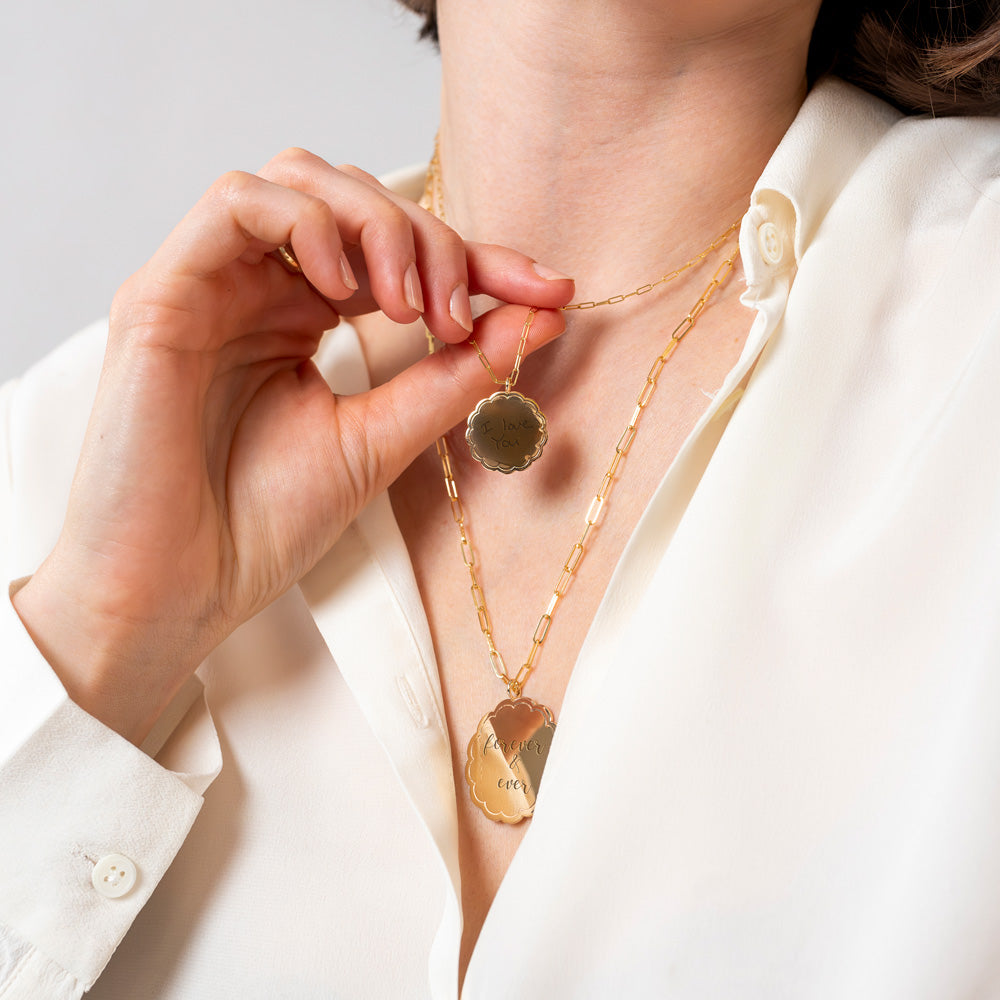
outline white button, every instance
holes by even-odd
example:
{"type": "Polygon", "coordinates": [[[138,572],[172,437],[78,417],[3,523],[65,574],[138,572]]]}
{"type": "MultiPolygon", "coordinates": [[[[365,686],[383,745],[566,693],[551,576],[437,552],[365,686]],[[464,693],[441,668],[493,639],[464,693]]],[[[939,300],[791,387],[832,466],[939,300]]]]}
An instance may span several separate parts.
{"type": "Polygon", "coordinates": [[[765,222],[758,229],[758,242],[761,253],[766,262],[772,264],[779,264],[784,256],[784,241],[781,231],[773,222],[765,222]]]}
{"type": "Polygon", "coordinates": [[[119,898],[129,893],[136,884],[138,873],[135,864],[127,858],[118,854],[111,854],[102,858],[95,864],[92,874],[92,883],[95,889],[103,896],[107,898],[119,898]]]}

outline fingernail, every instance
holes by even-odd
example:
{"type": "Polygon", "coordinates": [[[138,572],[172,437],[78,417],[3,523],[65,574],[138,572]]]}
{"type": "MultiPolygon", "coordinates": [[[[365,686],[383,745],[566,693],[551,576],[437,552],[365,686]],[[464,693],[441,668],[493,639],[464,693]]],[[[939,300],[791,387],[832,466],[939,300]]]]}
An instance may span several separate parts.
{"type": "Polygon", "coordinates": [[[417,269],[415,263],[411,263],[407,269],[404,276],[404,296],[407,303],[411,308],[420,313],[424,312],[424,304],[417,269]]]}
{"type": "Polygon", "coordinates": [[[340,255],[340,270],[343,283],[349,288],[353,290],[357,290],[359,286],[353,271],[347,258],[343,250],[340,255]]]}
{"type": "Polygon", "coordinates": [[[533,262],[532,266],[535,272],[541,277],[547,280],[573,280],[568,276],[556,270],[538,262],[533,262]]]}
{"type": "Polygon", "coordinates": [[[473,333],[473,321],[471,309],[471,303],[467,287],[464,283],[460,283],[453,291],[449,303],[449,313],[452,319],[462,327],[468,333],[473,333]]]}

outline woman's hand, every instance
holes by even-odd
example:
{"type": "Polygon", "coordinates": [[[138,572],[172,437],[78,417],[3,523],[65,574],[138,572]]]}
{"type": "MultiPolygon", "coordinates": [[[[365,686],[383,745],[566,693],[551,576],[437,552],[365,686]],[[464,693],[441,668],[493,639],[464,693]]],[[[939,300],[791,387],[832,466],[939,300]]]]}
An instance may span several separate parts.
{"type": "Polygon", "coordinates": [[[75,702],[138,743],[196,665],[234,628],[279,596],[315,564],[369,499],[382,490],[437,436],[459,421],[491,384],[466,339],[471,322],[468,292],[488,294],[505,303],[476,320],[475,337],[496,366],[511,365],[528,304],[542,307],[533,323],[529,351],[562,332],[562,316],[552,309],[570,300],[572,282],[541,278],[528,258],[509,249],[465,243],[442,223],[354,168],[333,168],[310,154],[292,150],[276,158],[258,175],[228,173],[209,190],[144,267],[125,283],[114,300],[105,365],[57,547],[14,599],[17,611],[75,702]],[[377,311],[402,324],[421,318],[447,347],[370,392],[354,397],[335,397],[309,359],[339,315],[377,311]],[[304,274],[294,275],[268,254],[289,242],[304,274]]]}

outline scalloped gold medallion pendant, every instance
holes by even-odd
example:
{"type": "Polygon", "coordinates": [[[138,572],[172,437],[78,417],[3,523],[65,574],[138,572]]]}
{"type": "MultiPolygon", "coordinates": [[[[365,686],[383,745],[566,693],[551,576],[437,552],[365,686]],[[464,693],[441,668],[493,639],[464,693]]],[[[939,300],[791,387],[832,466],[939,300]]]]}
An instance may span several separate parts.
{"type": "Polygon", "coordinates": [[[466,438],[474,458],[486,468],[507,474],[525,469],[539,457],[547,440],[546,419],[535,401],[511,389],[504,389],[481,401],[468,417],[466,438]]]}
{"type": "Polygon", "coordinates": [[[531,816],[555,730],[555,722],[550,709],[527,698],[520,697],[502,701],[482,719],[469,744],[465,775],[472,800],[489,819],[513,825],[531,816]]]}

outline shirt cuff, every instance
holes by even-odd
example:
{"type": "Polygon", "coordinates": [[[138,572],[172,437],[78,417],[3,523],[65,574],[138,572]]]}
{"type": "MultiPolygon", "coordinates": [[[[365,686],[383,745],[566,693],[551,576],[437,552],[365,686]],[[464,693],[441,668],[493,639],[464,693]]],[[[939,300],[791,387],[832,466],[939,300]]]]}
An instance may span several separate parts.
{"type": "Polygon", "coordinates": [[[179,850],[202,805],[202,793],[221,768],[220,748],[197,680],[187,686],[167,714],[170,731],[154,730],[155,741],[165,743],[160,758],[179,770],[170,770],[72,703],[23,627],[10,601],[0,599],[0,888],[0,929],[31,950],[5,964],[0,947],[0,998],[17,983],[42,995],[33,966],[50,978],[59,968],[86,990],[93,984],[179,850]]]}

